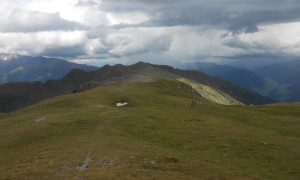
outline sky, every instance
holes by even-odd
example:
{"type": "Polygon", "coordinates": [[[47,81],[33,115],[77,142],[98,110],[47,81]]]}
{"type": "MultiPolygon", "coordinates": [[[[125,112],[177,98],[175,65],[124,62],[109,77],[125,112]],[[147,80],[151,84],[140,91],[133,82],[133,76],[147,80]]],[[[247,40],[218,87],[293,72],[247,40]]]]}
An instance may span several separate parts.
{"type": "Polygon", "coordinates": [[[255,58],[290,60],[300,59],[300,0],[294,0],[154,0],[0,0],[0,53],[17,53],[25,55],[37,56],[56,57],[79,63],[97,65],[121,63],[130,64],[139,61],[162,64],[171,64],[200,61],[221,63],[225,64],[234,61],[250,61],[255,58]]]}

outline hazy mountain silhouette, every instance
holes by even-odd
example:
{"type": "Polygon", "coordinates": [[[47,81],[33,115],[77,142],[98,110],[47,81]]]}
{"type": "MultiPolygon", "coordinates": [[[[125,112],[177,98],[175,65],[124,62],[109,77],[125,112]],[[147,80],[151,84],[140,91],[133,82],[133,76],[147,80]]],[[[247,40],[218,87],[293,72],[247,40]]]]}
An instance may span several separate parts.
{"type": "Polygon", "coordinates": [[[2,54],[0,57],[0,84],[11,82],[27,82],[40,81],[44,82],[48,80],[56,80],[61,78],[65,75],[71,70],[75,68],[80,69],[87,71],[97,70],[97,67],[73,63],[63,60],[54,58],[23,56],[15,54],[2,54]]]}

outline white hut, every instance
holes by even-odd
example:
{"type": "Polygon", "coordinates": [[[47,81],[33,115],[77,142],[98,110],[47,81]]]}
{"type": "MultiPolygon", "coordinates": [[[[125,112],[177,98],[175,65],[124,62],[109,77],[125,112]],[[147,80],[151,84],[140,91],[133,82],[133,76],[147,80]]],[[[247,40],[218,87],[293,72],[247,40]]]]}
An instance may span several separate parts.
{"type": "Polygon", "coordinates": [[[117,102],[116,105],[118,107],[120,107],[128,105],[128,103],[126,102],[117,102]]]}

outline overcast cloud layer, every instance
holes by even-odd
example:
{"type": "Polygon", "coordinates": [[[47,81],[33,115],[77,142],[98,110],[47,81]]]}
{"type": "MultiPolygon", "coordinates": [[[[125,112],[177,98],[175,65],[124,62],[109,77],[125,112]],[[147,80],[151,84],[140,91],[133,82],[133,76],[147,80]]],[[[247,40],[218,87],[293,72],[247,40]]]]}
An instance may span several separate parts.
{"type": "Polygon", "coordinates": [[[179,62],[201,61],[224,62],[244,57],[259,56],[281,57],[285,59],[299,59],[300,55],[300,0],[251,0],[245,1],[235,0],[113,0],[3,0],[0,3],[0,53],[7,53],[16,52],[21,54],[60,57],[78,62],[99,65],[106,63],[130,63],[138,61],[144,61],[158,63],[173,64],[179,62]]]}

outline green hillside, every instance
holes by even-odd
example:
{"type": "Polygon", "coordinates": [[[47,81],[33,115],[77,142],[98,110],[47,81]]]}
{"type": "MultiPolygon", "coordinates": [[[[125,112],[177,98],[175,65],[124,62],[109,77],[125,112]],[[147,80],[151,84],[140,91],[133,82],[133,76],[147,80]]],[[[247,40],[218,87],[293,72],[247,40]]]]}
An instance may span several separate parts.
{"type": "Polygon", "coordinates": [[[204,85],[200,83],[196,83],[188,79],[182,78],[178,79],[178,80],[185,83],[189,85],[194,89],[203,97],[211,102],[224,105],[242,105],[244,104],[240,102],[233,98],[227,94],[223,92],[208,86],[204,85]]]}
{"type": "Polygon", "coordinates": [[[0,114],[0,169],[1,179],[262,179],[300,179],[300,173],[300,104],[278,104],[263,106],[225,106],[211,103],[193,92],[190,86],[175,80],[158,80],[153,82],[121,82],[108,84],[80,93],[61,96],[54,98],[12,113],[0,114]],[[118,102],[128,102],[128,106],[120,107],[114,105],[118,102]]]}

